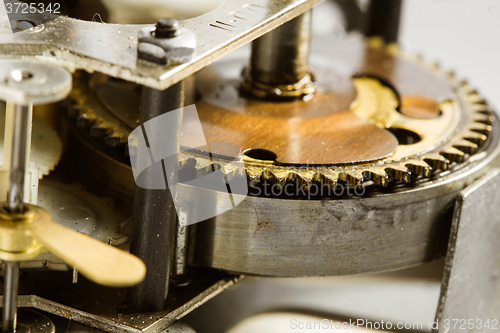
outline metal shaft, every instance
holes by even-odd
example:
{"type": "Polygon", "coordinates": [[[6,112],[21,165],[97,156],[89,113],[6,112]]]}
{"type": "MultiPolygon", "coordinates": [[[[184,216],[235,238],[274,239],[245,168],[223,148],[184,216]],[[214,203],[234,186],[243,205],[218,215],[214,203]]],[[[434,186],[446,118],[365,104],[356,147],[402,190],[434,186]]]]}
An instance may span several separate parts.
{"type": "MultiPolygon", "coordinates": [[[[7,209],[13,213],[19,213],[23,211],[23,202],[26,165],[26,156],[29,143],[28,140],[28,132],[30,125],[30,118],[32,106],[16,105],[15,108],[11,155],[9,191],[7,197],[7,209]]],[[[4,292],[2,320],[2,332],[15,332],[17,324],[17,303],[19,270],[19,263],[6,261],[4,273],[4,292]]]]}
{"type": "Polygon", "coordinates": [[[23,208],[23,201],[26,165],[26,155],[28,144],[28,132],[30,125],[30,116],[31,106],[15,105],[14,128],[12,142],[9,191],[7,197],[7,208],[14,213],[22,212],[23,208]]]}
{"type": "MultiPolygon", "coordinates": [[[[141,188],[136,186],[135,190],[132,223],[131,252],[142,260],[148,269],[144,281],[129,290],[128,299],[130,305],[137,310],[148,311],[155,311],[164,307],[168,292],[168,287],[173,264],[173,258],[176,235],[176,212],[172,196],[168,188],[167,175],[176,179],[177,159],[164,159],[162,164],[167,190],[154,190],[141,188]]],[[[141,124],[169,111],[181,108],[184,102],[184,83],[180,82],[164,91],[143,87],[142,99],[141,124]]],[[[169,145],[175,145],[179,151],[180,132],[182,119],[174,119],[178,129],[177,133],[162,133],[169,136],[169,145]]],[[[154,143],[148,142],[150,147],[154,143]]]]}
{"type": "Polygon", "coordinates": [[[310,47],[311,27],[311,12],[307,12],[288,22],[255,40],[252,44],[251,64],[250,75],[253,81],[269,85],[278,85],[295,84],[309,74],[309,67],[308,63],[310,47]]]}
{"type": "Polygon", "coordinates": [[[15,332],[16,328],[17,320],[17,298],[18,292],[19,270],[19,262],[4,261],[4,294],[3,301],[2,324],[2,332],[15,332]]]}
{"type": "Polygon", "coordinates": [[[378,36],[382,38],[387,43],[394,43],[398,41],[400,17],[402,5],[402,0],[371,0],[369,4],[367,24],[365,28],[365,34],[367,37],[378,36]]]}

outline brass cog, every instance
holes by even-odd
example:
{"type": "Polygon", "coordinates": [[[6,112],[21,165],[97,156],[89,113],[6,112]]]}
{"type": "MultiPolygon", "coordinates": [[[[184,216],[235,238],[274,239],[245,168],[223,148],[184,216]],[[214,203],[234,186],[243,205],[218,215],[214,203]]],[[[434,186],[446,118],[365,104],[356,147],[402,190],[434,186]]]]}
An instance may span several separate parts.
{"type": "MultiPolygon", "coordinates": [[[[427,65],[420,59],[403,54],[395,45],[384,45],[380,39],[363,40],[350,38],[344,41],[337,41],[333,48],[340,51],[336,56],[348,69],[348,78],[355,74],[353,82],[358,94],[351,94],[349,87],[344,86],[349,96],[337,103],[351,106],[349,113],[356,116],[360,124],[368,122],[381,131],[399,139],[399,145],[393,150],[390,145],[365,158],[356,158],[310,164],[293,162],[283,163],[272,156],[264,159],[248,154],[244,156],[247,175],[254,182],[269,181],[283,185],[289,182],[310,183],[319,182],[330,185],[345,182],[355,185],[370,181],[378,185],[385,186],[392,180],[406,184],[416,177],[428,178],[436,171],[457,167],[484,147],[495,119],[494,114],[479,94],[464,82],[456,79],[453,74],[442,71],[436,65],[427,65]]],[[[69,113],[78,119],[79,126],[89,128],[91,136],[101,137],[108,146],[126,146],[129,131],[136,126],[138,113],[125,112],[108,100],[96,97],[95,85],[87,83],[85,77],[75,80],[75,88],[71,95],[73,103],[69,113]]],[[[222,141],[205,126],[212,120],[214,107],[206,109],[206,104],[213,104],[215,94],[211,97],[202,91],[202,100],[197,106],[208,143],[224,141],[239,144],[242,149],[267,149],[260,146],[248,146],[225,136],[222,141]]],[[[182,167],[194,168],[199,175],[209,172],[215,162],[202,156],[184,154],[181,163],[182,167]]],[[[233,77],[224,85],[232,90],[233,99],[230,103],[238,103],[238,91],[239,82],[233,77]]],[[[331,82],[320,84],[318,94],[309,103],[340,88],[331,88],[331,82]]],[[[218,110],[222,110],[217,119],[221,119],[221,115],[242,112],[231,110],[231,105],[218,104],[218,110]]],[[[219,163],[229,178],[238,174],[226,163],[219,163]]],[[[116,89],[132,89],[128,83],[114,82],[116,89]]],[[[213,71],[217,63],[199,73],[213,71]]],[[[330,75],[332,70],[328,67],[323,76],[330,75]]],[[[332,44],[322,42],[320,48],[332,44]]],[[[265,121],[266,113],[257,121],[265,121]]],[[[227,68],[226,63],[220,62],[222,68],[227,68]]],[[[279,157],[279,151],[270,151],[279,157]]],[[[213,80],[208,87],[216,86],[213,80]]],[[[337,107],[336,112],[342,111],[342,107],[337,107]]],[[[312,58],[312,72],[315,65],[312,58]]],[[[227,103],[225,97],[221,103],[227,103]]]]}

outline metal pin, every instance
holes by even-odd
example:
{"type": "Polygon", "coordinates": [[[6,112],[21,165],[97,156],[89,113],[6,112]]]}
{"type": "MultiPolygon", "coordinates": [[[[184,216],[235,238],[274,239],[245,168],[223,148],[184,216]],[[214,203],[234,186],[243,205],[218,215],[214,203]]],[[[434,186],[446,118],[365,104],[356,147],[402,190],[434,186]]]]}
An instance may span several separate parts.
{"type": "Polygon", "coordinates": [[[9,191],[7,197],[7,207],[11,213],[19,213],[23,211],[24,188],[26,168],[26,156],[28,144],[28,130],[30,123],[31,106],[17,105],[15,106],[14,125],[11,155],[10,178],[9,191]]]}
{"type": "Polygon", "coordinates": [[[74,284],[78,283],[78,270],[75,268],[73,268],[72,275],[72,283],[74,284]]]}
{"type": "MultiPolygon", "coordinates": [[[[12,142],[9,191],[7,197],[7,209],[12,213],[21,213],[24,208],[24,188],[26,168],[26,157],[28,146],[28,132],[30,125],[32,106],[19,105],[15,105],[14,124],[12,142]]],[[[17,303],[19,270],[19,263],[6,261],[4,275],[4,292],[2,322],[2,332],[15,332],[17,324],[17,303]]]]}

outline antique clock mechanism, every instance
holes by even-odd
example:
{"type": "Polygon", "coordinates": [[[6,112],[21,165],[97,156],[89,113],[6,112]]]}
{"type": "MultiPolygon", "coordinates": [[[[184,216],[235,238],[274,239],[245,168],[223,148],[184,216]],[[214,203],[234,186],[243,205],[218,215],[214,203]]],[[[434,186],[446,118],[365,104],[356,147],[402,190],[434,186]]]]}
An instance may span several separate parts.
{"type": "MultiPolygon", "coordinates": [[[[498,190],[499,183],[498,117],[478,91],[452,73],[405,52],[397,44],[402,0],[330,1],[313,8],[319,0],[238,0],[187,4],[151,2],[147,3],[83,1],[28,1],[6,0],[0,8],[0,96],[3,115],[3,157],[0,172],[0,255],[3,277],[3,332],[220,332],[258,310],[241,292],[242,307],[221,303],[224,310],[206,303],[219,294],[230,293],[257,277],[322,277],[393,271],[418,266],[441,258],[441,290],[434,322],[420,327],[420,331],[457,332],[463,319],[468,332],[490,332],[500,320],[498,190]],[[313,16],[328,4],[336,6],[344,16],[345,36],[315,34],[313,16]],[[206,314],[228,319],[226,324],[210,322],[206,314]]],[[[285,307],[290,297],[276,287],[268,296],[275,308],[285,307]]],[[[317,330],[336,327],[333,320],[320,322],[317,330]]],[[[398,327],[390,322],[379,328],[392,333],[398,327]]],[[[294,320],[289,328],[311,329],[294,320]]],[[[357,328],[368,332],[366,321],[357,322],[357,328]]]]}

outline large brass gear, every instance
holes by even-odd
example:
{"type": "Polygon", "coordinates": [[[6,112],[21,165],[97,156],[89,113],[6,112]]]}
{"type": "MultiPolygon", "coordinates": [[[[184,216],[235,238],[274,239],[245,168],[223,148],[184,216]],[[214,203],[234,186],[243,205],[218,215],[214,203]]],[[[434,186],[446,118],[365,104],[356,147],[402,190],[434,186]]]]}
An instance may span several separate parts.
{"type": "MultiPolygon", "coordinates": [[[[458,80],[452,73],[442,71],[438,66],[425,64],[421,59],[404,54],[394,45],[385,45],[377,38],[364,41],[359,38],[349,38],[342,41],[336,41],[333,49],[342,51],[336,54],[340,60],[348,63],[349,70],[345,76],[350,80],[352,76],[357,95],[343,82],[321,82],[321,76],[332,75],[332,68],[323,69],[312,61],[312,71],[318,70],[317,95],[310,101],[289,102],[307,104],[323,98],[323,106],[333,103],[350,105],[349,117],[357,117],[365,127],[367,123],[386,134],[377,137],[389,139],[379,143],[373,143],[373,137],[364,138],[375,148],[399,137],[399,145],[394,149],[388,146],[374,154],[359,158],[360,154],[348,154],[347,158],[312,163],[293,160],[283,163],[279,160],[280,150],[272,151],[269,158],[251,154],[244,155],[247,176],[255,183],[266,181],[281,184],[292,182],[308,185],[316,181],[332,186],[340,182],[355,185],[370,181],[378,185],[385,186],[392,182],[408,183],[416,178],[428,178],[441,171],[459,167],[485,146],[495,117],[485,101],[466,82],[458,80]],[[339,91],[347,91],[348,96],[338,97],[339,91]],[[414,144],[407,140],[420,140],[414,144]],[[394,134],[388,137],[389,130],[394,134]],[[336,89],[330,88],[337,83],[336,89]]],[[[73,103],[70,114],[77,117],[79,125],[90,129],[91,136],[103,138],[106,144],[113,147],[126,145],[129,131],[138,125],[138,112],[126,111],[131,103],[138,103],[138,93],[133,94],[135,86],[125,82],[107,81],[101,77],[92,80],[90,86],[85,78],[76,79],[71,97],[73,103]],[[126,97],[112,100],[101,94],[109,96],[124,96],[123,91],[129,91],[126,97]]],[[[261,146],[249,145],[246,141],[220,133],[227,133],[227,128],[221,127],[222,131],[212,131],[211,124],[222,124],[227,117],[242,116],[242,112],[232,108],[243,98],[238,95],[239,77],[224,76],[214,79],[213,73],[219,73],[228,66],[223,60],[200,72],[199,78],[207,91],[201,91],[202,99],[196,104],[208,142],[230,141],[239,144],[243,150],[268,148],[261,146]],[[229,99],[213,89],[219,84],[230,90],[229,99]],[[207,72],[211,75],[207,84],[203,84],[203,77],[207,72]]],[[[190,154],[182,155],[181,166],[195,168],[198,175],[211,171],[215,162],[201,155],[190,154]]],[[[344,117],[340,117],[342,107],[333,106],[334,112],[322,111],[319,120],[323,121],[333,114],[334,120],[341,120],[336,129],[341,129],[344,117]]],[[[288,104],[257,101],[252,101],[244,106],[271,104],[275,112],[286,112],[288,104]]],[[[328,150],[336,145],[341,149],[350,150],[334,141],[316,152],[328,157],[328,150]]],[[[230,164],[220,163],[228,177],[237,175],[236,169],[232,169],[230,164]]],[[[255,117],[255,113],[248,113],[255,121],[265,122],[268,114],[261,112],[260,117],[255,117]]],[[[336,140],[346,140],[347,135],[338,135],[336,140]]],[[[248,125],[244,118],[240,118],[237,123],[248,125]]],[[[244,62],[236,62],[239,70],[244,62]]],[[[273,132],[281,129],[270,126],[273,132]]],[[[297,120],[297,115],[293,114],[289,117],[297,120]]],[[[319,41],[320,46],[330,44],[319,41]]],[[[235,131],[243,130],[240,125],[235,131]]],[[[355,134],[349,140],[356,140],[355,134]]]]}

